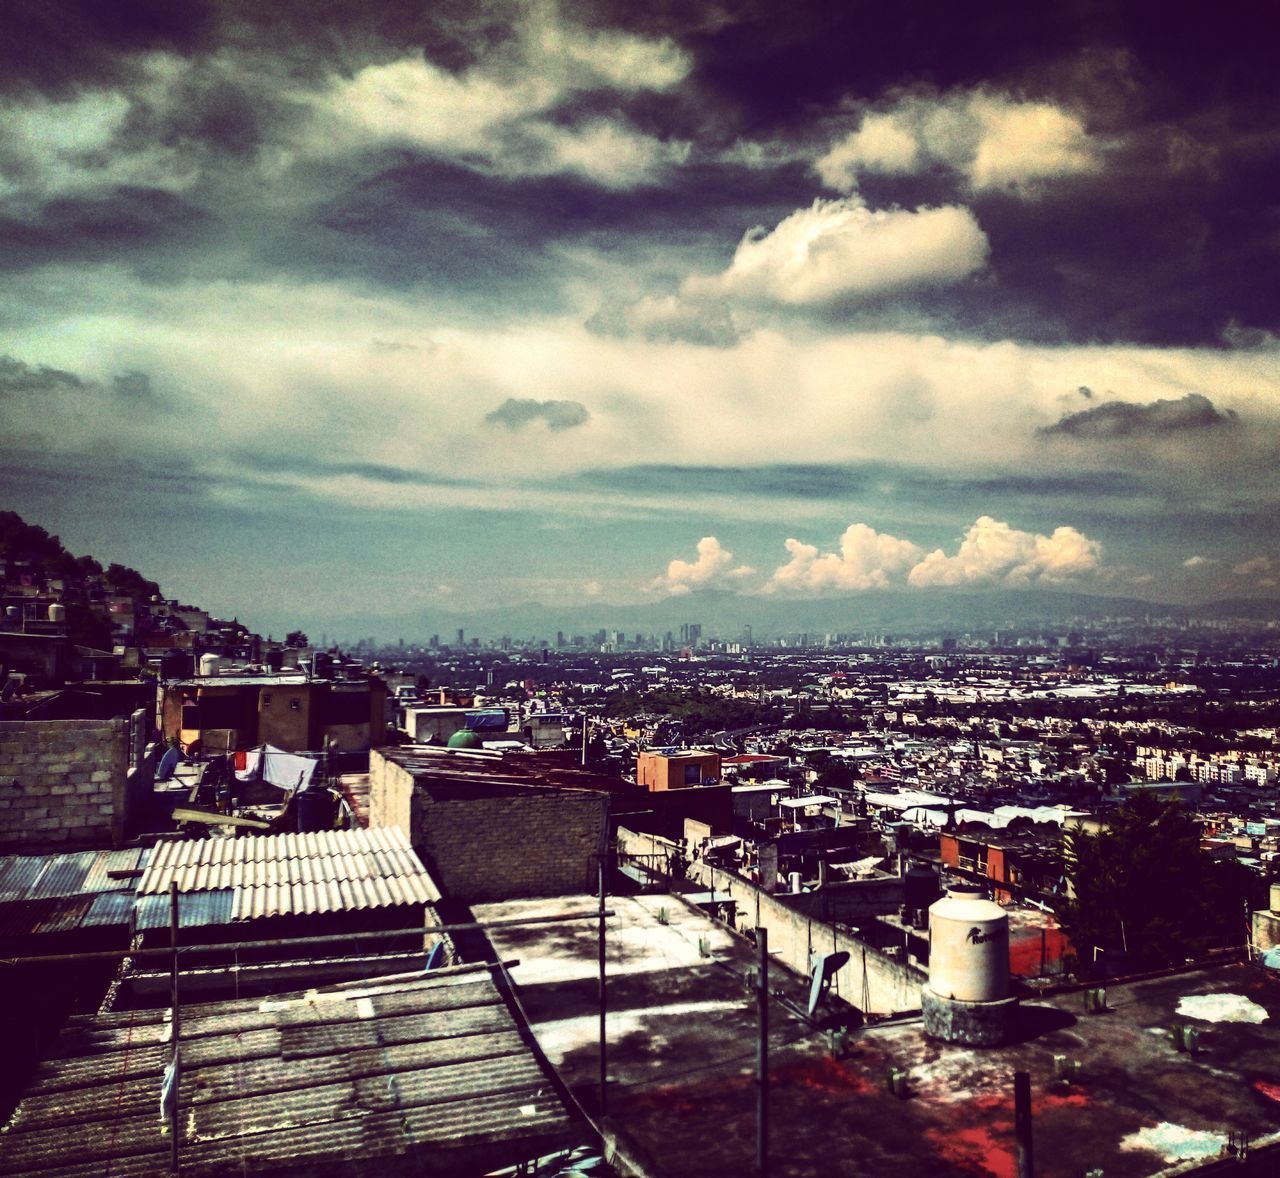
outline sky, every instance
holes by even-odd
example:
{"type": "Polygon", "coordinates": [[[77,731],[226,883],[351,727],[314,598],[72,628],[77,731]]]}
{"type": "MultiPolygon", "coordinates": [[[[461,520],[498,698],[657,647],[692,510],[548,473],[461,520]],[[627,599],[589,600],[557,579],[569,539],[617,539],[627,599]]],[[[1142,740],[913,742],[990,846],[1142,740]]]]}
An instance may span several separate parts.
{"type": "Polygon", "coordinates": [[[0,17],[0,504],[58,533],[72,551],[135,565],[171,593],[269,629],[297,620],[546,602],[642,602],[714,589],[786,599],[938,587],[1060,589],[1179,602],[1280,594],[1280,282],[1280,101],[1266,6],[1257,0],[1188,7],[1138,2],[988,3],[485,3],[16,0],[0,17]]]}

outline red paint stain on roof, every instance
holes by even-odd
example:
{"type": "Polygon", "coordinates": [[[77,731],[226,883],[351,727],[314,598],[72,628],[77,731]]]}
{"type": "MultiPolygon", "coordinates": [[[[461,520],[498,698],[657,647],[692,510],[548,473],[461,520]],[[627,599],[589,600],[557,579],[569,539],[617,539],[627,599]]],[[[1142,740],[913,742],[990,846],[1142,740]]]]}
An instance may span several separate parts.
{"type": "Polygon", "coordinates": [[[1255,1090],[1265,1097],[1280,1104],[1280,1085],[1269,1081],[1258,1080],[1254,1082],[1254,1086],[1255,1090]]]}
{"type": "Polygon", "coordinates": [[[866,1094],[874,1088],[868,1077],[855,1071],[845,1063],[829,1056],[802,1060],[771,1072],[771,1076],[785,1083],[795,1083],[812,1090],[829,1094],[839,1093],[866,1094]]]}
{"type": "Polygon", "coordinates": [[[986,1125],[967,1128],[929,1129],[925,1134],[933,1146],[937,1155],[955,1169],[975,1175],[990,1176],[994,1178],[1016,1178],[1017,1166],[1010,1145],[1014,1129],[1010,1122],[998,1121],[986,1125]]]}

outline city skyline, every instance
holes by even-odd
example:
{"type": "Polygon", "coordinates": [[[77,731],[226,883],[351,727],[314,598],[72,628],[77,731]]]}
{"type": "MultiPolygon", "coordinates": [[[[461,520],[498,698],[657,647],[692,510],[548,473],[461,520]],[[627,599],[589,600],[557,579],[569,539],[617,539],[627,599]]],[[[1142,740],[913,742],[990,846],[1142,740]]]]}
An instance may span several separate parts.
{"type": "Polygon", "coordinates": [[[639,13],[618,5],[526,4],[339,7],[119,4],[54,3],[7,20],[0,162],[0,463],[4,505],[61,536],[70,549],[136,565],[166,589],[267,629],[279,618],[476,610],[522,603],[652,602],[714,588],[783,601],[882,590],[1042,588],[1181,602],[1277,594],[1276,479],[1280,416],[1275,284],[1276,87],[1256,4],[1188,16],[1140,5],[850,10],[847,6],[683,5],[639,13]]]}

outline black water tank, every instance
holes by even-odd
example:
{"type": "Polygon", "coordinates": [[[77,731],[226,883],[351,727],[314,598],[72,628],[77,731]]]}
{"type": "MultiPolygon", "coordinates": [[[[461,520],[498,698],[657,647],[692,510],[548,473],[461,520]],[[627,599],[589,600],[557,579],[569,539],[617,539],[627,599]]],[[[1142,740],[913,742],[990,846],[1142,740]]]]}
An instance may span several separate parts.
{"type": "Polygon", "coordinates": [[[309,788],[297,794],[293,801],[295,815],[296,831],[302,833],[323,831],[332,828],[334,813],[334,799],[328,791],[323,789],[309,788]]]}
{"type": "Polygon", "coordinates": [[[937,874],[932,868],[917,864],[908,868],[904,877],[904,904],[909,912],[927,909],[939,895],[937,874]]]}
{"type": "Polygon", "coordinates": [[[194,660],[192,654],[180,651],[170,650],[164,654],[161,660],[161,677],[167,680],[191,678],[194,672],[194,660]]]}

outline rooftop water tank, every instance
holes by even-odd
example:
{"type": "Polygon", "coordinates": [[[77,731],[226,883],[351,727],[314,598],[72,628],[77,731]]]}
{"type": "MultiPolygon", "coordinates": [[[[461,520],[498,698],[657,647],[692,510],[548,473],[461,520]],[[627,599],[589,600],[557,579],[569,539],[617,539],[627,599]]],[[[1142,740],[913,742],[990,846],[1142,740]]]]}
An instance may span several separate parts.
{"type": "Polygon", "coordinates": [[[65,621],[66,617],[66,611],[65,606],[59,603],[51,603],[48,607],[48,621],[52,623],[61,623],[65,621]]]}
{"type": "Polygon", "coordinates": [[[1280,914],[1280,880],[1270,884],[1270,911],[1274,914],[1280,914]]]}
{"type": "Polygon", "coordinates": [[[929,910],[930,924],[929,989],[939,997],[959,999],[964,1002],[996,1002],[1007,998],[1009,989],[1009,935],[1007,914],[995,903],[982,897],[980,889],[970,885],[954,885],[929,910]]]}
{"type": "Polygon", "coordinates": [[[200,656],[199,665],[199,674],[203,677],[209,677],[216,676],[219,672],[221,667],[222,661],[219,655],[212,653],[206,653],[200,656]]]}
{"type": "Polygon", "coordinates": [[[908,868],[904,876],[904,902],[909,911],[926,910],[938,896],[939,890],[937,874],[933,868],[917,864],[908,868]]]}

